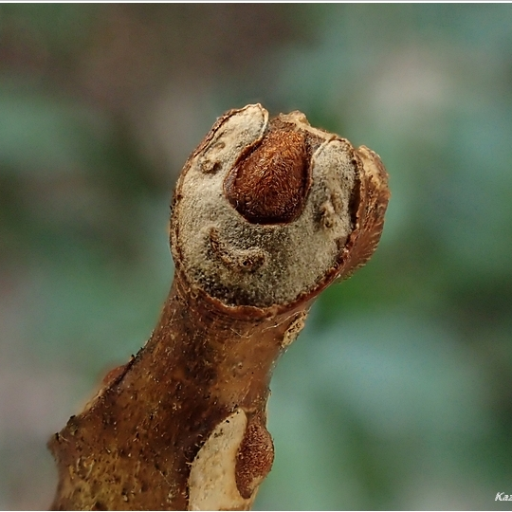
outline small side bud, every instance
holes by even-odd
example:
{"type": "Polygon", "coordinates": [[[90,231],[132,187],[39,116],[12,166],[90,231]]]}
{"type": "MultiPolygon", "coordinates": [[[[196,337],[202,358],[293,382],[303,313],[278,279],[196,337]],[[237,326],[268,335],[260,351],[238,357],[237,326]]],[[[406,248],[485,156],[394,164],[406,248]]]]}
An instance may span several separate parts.
{"type": "Polygon", "coordinates": [[[256,418],[249,422],[246,429],[244,437],[237,452],[236,465],[236,481],[237,487],[242,497],[246,499],[251,498],[254,492],[270,471],[274,460],[274,451],[272,439],[270,434],[261,420],[256,418]]]}

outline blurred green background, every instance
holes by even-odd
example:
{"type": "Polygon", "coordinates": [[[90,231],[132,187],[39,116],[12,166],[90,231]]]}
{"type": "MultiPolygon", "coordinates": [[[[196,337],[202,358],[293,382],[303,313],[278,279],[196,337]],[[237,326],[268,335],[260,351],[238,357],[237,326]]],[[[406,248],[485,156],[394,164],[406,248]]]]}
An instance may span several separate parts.
{"type": "Polygon", "coordinates": [[[170,285],[172,270],[166,232],[172,186],[186,158],[223,111],[259,101],[274,114],[300,109],[311,122],[378,151],[389,171],[392,196],[381,243],[372,261],[348,281],[325,291],[313,309],[305,331],[279,362],[273,381],[268,418],[276,449],[274,468],[258,495],[258,509],[510,509],[512,505],[495,501],[496,492],[512,493],[512,4],[266,5],[2,4],[0,14],[0,509],[45,509],[55,490],[56,472],[45,442],[80,408],[107,370],[127,360],[148,339],[170,285]]]}

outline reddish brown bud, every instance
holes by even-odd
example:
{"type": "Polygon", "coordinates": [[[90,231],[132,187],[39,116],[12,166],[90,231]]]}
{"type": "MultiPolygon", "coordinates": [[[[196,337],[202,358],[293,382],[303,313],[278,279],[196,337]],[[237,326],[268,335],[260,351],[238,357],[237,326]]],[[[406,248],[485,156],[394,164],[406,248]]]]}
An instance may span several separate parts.
{"type": "Polygon", "coordinates": [[[244,154],[236,165],[227,176],[224,185],[225,196],[240,214],[252,223],[271,224],[290,222],[296,219],[301,213],[305,203],[309,182],[309,162],[304,135],[288,127],[268,132],[259,145],[248,154],[244,154]]]}
{"type": "Polygon", "coordinates": [[[260,419],[248,423],[244,437],[237,453],[236,470],[236,483],[241,496],[246,499],[250,498],[255,490],[267,475],[271,469],[274,457],[274,452],[272,438],[260,419]]]}

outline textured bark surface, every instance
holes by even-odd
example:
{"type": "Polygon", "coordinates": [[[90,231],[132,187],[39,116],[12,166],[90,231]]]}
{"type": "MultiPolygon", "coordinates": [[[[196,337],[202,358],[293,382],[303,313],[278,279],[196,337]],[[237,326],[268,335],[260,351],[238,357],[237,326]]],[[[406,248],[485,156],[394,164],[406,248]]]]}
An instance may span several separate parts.
{"type": "Polygon", "coordinates": [[[48,442],[58,464],[59,482],[53,509],[182,509],[210,509],[241,510],[251,508],[259,485],[271,469],[274,454],[272,440],[266,428],[266,410],[271,374],[278,357],[300,333],[313,300],[329,283],[347,276],[369,259],[379,240],[388,199],[387,175],[378,156],[363,146],[355,150],[347,140],[309,126],[303,114],[296,112],[269,120],[267,111],[257,104],[224,114],[186,163],[175,192],[170,232],[176,271],[172,287],[157,326],[147,344],[127,364],[108,374],[99,393],[48,442]]]}

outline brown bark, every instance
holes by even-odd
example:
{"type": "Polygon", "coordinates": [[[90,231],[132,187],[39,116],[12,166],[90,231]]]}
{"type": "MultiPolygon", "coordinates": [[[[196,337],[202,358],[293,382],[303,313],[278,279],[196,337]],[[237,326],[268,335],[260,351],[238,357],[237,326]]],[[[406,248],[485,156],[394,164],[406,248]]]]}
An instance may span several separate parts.
{"type": "Polygon", "coordinates": [[[108,375],[101,390],[78,416],[72,416],[63,430],[48,442],[58,464],[59,483],[53,509],[233,509],[250,509],[259,485],[270,470],[274,456],[271,436],[266,429],[266,407],[272,370],[278,358],[301,330],[311,304],[320,291],[335,279],[344,278],[369,259],[379,240],[388,199],[387,176],[378,156],[364,147],[355,150],[348,141],[309,126],[304,116],[297,112],[268,121],[268,113],[259,105],[250,105],[223,115],[186,163],[175,192],[171,225],[171,243],[176,269],[174,281],[157,326],[148,342],[130,362],[108,375]]]}

